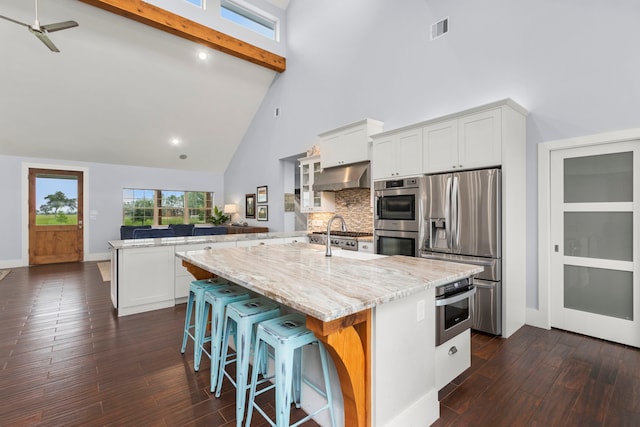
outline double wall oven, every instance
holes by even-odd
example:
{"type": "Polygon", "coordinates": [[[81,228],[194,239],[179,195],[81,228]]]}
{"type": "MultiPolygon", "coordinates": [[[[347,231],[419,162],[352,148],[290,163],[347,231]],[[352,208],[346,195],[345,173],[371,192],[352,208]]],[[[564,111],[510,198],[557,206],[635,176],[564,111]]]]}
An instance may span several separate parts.
{"type": "Polygon", "coordinates": [[[421,176],[392,180],[378,181],[374,182],[375,207],[374,228],[374,246],[377,254],[388,255],[404,255],[416,257],[420,255],[421,242],[424,237],[423,222],[423,205],[425,176],[421,176]]]}

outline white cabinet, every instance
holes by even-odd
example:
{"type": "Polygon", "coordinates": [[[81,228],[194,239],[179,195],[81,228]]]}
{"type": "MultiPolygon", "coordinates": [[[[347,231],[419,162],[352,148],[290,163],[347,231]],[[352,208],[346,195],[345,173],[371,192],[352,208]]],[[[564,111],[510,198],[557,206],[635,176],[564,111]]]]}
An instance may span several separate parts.
{"type": "Polygon", "coordinates": [[[371,119],[367,119],[348,125],[320,134],[320,142],[321,162],[323,168],[342,165],[370,160],[370,135],[381,132],[383,128],[383,123],[379,121],[371,119]]]}
{"type": "Polygon", "coordinates": [[[148,247],[119,250],[118,256],[117,281],[118,316],[125,315],[174,306],[174,284],[175,258],[174,246],[160,246],[158,247],[148,247]]]}
{"type": "Polygon", "coordinates": [[[370,253],[373,254],[374,252],[374,246],[373,241],[358,241],[358,252],[370,253]]]}
{"type": "Polygon", "coordinates": [[[322,171],[320,157],[321,156],[317,155],[299,159],[300,165],[301,195],[301,202],[300,210],[302,213],[323,212],[333,212],[335,209],[335,196],[333,192],[314,192],[312,187],[317,176],[322,171]]]}
{"type": "Polygon", "coordinates": [[[452,120],[423,127],[423,164],[425,172],[430,172],[447,171],[456,168],[459,163],[458,158],[458,120],[452,120]]]}
{"type": "Polygon", "coordinates": [[[422,128],[418,128],[410,129],[395,133],[387,133],[373,138],[373,151],[372,170],[373,180],[388,178],[410,176],[422,174],[422,128]]]}
{"type": "Polygon", "coordinates": [[[497,108],[460,117],[459,119],[451,120],[433,124],[423,127],[423,164],[425,173],[431,173],[448,171],[460,169],[470,169],[502,165],[501,153],[502,147],[502,120],[501,109],[497,108]]]}
{"type": "Polygon", "coordinates": [[[471,366],[471,348],[470,331],[469,329],[458,335],[446,342],[436,347],[435,366],[435,374],[436,390],[439,390],[445,386],[471,366]]]}

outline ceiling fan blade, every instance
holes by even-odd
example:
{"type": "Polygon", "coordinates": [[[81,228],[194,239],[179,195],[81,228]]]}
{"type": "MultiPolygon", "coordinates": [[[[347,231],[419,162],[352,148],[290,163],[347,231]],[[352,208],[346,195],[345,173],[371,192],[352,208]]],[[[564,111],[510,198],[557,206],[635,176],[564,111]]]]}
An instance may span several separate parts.
{"type": "Polygon", "coordinates": [[[51,51],[56,52],[60,52],[59,50],[47,36],[44,32],[35,30],[31,27],[29,27],[29,31],[32,33],[42,41],[51,51]]]}
{"type": "Polygon", "coordinates": [[[1,18],[11,22],[24,26],[29,27],[29,25],[13,19],[9,18],[5,16],[0,15],[0,19],[1,18]]]}
{"type": "Polygon", "coordinates": [[[66,21],[64,22],[54,23],[40,26],[40,28],[44,30],[49,33],[66,29],[76,27],[80,24],[74,21],[66,21]]]}

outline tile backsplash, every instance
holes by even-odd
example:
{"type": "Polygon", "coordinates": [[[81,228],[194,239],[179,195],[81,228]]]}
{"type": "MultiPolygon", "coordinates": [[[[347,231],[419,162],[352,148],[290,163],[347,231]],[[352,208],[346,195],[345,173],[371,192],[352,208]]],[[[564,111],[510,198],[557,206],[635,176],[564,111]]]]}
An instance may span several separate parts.
{"type": "MultiPolygon", "coordinates": [[[[312,213],[308,214],[307,228],[309,232],[316,231],[326,231],[327,223],[333,215],[338,214],[344,218],[349,231],[368,232],[373,232],[373,212],[370,189],[349,189],[335,192],[335,212],[312,213]],[[323,225],[312,225],[318,221],[323,225]]],[[[334,222],[332,229],[339,230],[339,223],[334,222]]]]}

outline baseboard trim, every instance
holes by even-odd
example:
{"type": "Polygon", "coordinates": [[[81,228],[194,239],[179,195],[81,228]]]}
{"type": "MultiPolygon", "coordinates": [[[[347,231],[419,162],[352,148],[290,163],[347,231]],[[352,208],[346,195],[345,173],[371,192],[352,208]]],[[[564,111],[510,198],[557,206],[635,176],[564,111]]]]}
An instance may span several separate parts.
{"type": "Polygon", "coordinates": [[[109,252],[105,252],[103,253],[93,253],[85,255],[85,259],[84,260],[85,262],[96,261],[107,261],[111,260],[111,253],[109,252]]]}
{"type": "Polygon", "coordinates": [[[24,267],[25,265],[23,260],[0,260],[0,269],[13,268],[24,267]]]}
{"type": "Polygon", "coordinates": [[[532,326],[544,329],[551,329],[550,321],[548,317],[547,313],[540,311],[539,309],[527,308],[526,311],[526,324],[532,326]]]}
{"type": "MultiPolygon", "coordinates": [[[[28,260],[17,259],[15,260],[0,260],[0,269],[12,268],[29,267],[28,260]]],[[[86,255],[83,262],[104,261],[109,261],[111,258],[111,252],[105,252],[103,253],[94,253],[86,255]]]]}

